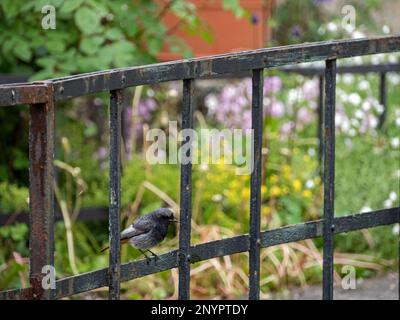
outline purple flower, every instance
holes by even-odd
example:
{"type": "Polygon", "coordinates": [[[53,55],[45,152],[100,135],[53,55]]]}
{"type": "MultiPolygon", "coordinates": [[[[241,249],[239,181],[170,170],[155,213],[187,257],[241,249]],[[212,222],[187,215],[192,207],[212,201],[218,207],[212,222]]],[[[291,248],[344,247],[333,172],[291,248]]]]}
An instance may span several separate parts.
{"type": "Polygon", "coordinates": [[[298,38],[301,36],[302,29],[301,28],[299,25],[294,26],[291,30],[291,33],[293,37],[298,38]]]}
{"type": "Polygon", "coordinates": [[[140,101],[138,107],[138,115],[143,119],[146,121],[150,120],[151,117],[151,113],[157,108],[157,104],[155,100],[152,98],[147,98],[147,99],[140,101]]]}
{"type": "Polygon", "coordinates": [[[309,101],[314,99],[318,96],[319,90],[319,85],[317,80],[315,79],[311,80],[309,80],[305,82],[302,88],[304,98],[309,101]]]}
{"type": "Polygon", "coordinates": [[[107,149],[104,147],[100,147],[97,151],[97,158],[100,159],[104,159],[107,155],[107,149]]]}
{"type": "Polygon", "coordinates": [[[279,101],[274,98],[272,98],[271,102],[267,105],[266,110],[267,114],[271,116],[272,117],[281,117],[283,116],[285,112],[285,108],[282,102],[279,101]]]}
{"type": "Polygon", "coordinates": [[[312,119],[312,115],[307,108],[303,107],[298,110],[298,115],[297,113],[298,119],[299,121],[304,124],[310,123],[312,119]]]}
{"type": "Polygon", "coordinates": [[[276,93],[280,90],[282,86],[282,82],[280,78],[276,76],[272,76],[266,78],[265,77],[263,91],[264,89],[264,94],[276,93]]]}
{"type": "Polygon", "coordinates": [[[288,134],[293,130],[294,126],[294,122],[290,121],[285,123],[284,123],[281,128],[281,133],[284,134],[288,134]]]}
{"type": "Polygon", "coordinates": [[[257,13],[253,13],[251,17],[251,20],[252,24],[257,24],[259,20],[257,13]]]}

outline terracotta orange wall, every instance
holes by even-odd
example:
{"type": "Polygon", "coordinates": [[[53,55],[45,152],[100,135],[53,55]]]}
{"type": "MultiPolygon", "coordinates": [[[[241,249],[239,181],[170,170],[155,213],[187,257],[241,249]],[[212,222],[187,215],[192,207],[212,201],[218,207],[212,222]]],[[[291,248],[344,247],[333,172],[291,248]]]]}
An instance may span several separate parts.
{"type": "MultiPolygon", "coordinates": [[[[197,7],[197,13],[201,20],[207,24],[210,29],[214,39],[213,43],[208,43],[198,35],[188,35],[183,29],[182,24],[179,24],[179,19],[171,13],[166,14],[164,21],[168,29],[173,29],[172,34],[176,35],[184,39],[196,57],[215,54],[253,49],[264,47],[270,36],[270,32],[267,21],[272,12],[273,0],[244,0],[240,1],[241,5],[252,14],[256,15],[258,22],[254,24],[250,18],[237,19],[231,11],[222,10],[222,1],[218,0],[191,0],[197,7]]],[[[165,47],[162,53],[158,54],[161,61],[179,59],[183,57],[179,54],[171,53],[165,47]]],[[[165,3],[170,0],[160,0],[165,3]]]]}

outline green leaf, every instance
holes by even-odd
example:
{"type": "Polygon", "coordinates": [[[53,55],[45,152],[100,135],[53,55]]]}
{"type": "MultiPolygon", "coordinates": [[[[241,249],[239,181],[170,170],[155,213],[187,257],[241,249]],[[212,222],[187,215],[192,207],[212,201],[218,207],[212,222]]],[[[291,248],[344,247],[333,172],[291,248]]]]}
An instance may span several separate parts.
{"type": "Polygon", "coordinates": [[[108,29],[105,34],[105,37],[110,40],[118,40],[123,38],[124,36],[120,29],[114,28],[110,28],[112,29],[108,29]]]}
{"type": "Polygon", "coordinates": [[[32,54],[31,50],[29,46],[26,42],[22,41],[18,41],[13,51],[17,57],[26,62],[29,62],[32,56],[32,54]]]}
{"type": "Polygon", "coordinates": [[[84,53],[88,54],[89,55],[96,53],[99,49],[104,40],[104,38],[100,36],[94,36],[92,37],[85,38],[81,41],[80,46],[80,50],[84,53]]]}
{"type": "Polygon", "coordinates": [[[101,17],[97,15],[96,14],[95,12],[86,7],[81,7],[75,14],[75,22],[77,26],[84,34],[89,35],[93,34],[100,31],[99,29],[101,29],[100,22],[101,17]]]}
{"type": "Polygon", "coordinates": [[[60,13],[69,13],[76,10],[81,4],[82,4],[83,0],[66,0],[68,1],[64,1],[60,9],[60,13]]]}
{"type": "Polygon", "coordinates": [[[147,44],[148,50],[151,55],[155,55],[159,53],[162,48],[163,44],[163,43],[162,39],[158,38],[153,38],[149,40],[147,44]]]}
{"type": "Polygon", "coordinates": [[[65,49],[65,43],[57,39],[51,39],[53,40],[48,40],[46,43],[46,47],[50,53],[59,53],[64,51],[65,49]]]}

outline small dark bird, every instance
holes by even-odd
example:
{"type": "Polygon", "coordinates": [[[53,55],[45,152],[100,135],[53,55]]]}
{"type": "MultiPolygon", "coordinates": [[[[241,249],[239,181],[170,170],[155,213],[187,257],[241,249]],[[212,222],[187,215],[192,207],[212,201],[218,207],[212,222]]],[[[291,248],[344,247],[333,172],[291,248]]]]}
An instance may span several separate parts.
{"type": "MultiPolygon", "coordinates": [[[[161,208],[139,217],[133,222],[133,224],[121,232],[120,240],[122,244],[128,243],[137,249],[148,259],[149,259],[145,252],[147,251],[157,259],[159,257],[149,249],[162,242],[167,234],[169,224],[172,222],[178,222],[174,217],[172,209],[168,208],[161,208]]],[[[100,251],[102,252],[110,248],[107,246],[100,251]]]]}

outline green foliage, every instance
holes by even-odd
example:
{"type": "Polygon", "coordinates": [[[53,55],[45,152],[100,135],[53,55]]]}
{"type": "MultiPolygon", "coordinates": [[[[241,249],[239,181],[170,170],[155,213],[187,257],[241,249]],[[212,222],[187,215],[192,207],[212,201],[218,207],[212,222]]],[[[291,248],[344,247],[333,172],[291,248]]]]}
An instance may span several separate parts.
{"type": "Polygon", "coordinates": [[[18,187],[17,185],[6,182],[0,182],[0,213],[14,213],[18,212],[27,211],[28,207],[28,188],[24,187],[18,187]]]}
{"type": "MultiPolygon", "coordinates": [[[[136,1],[120,0],[116,1],[96,0],[61,0],[43,1],[5,0],[0,3],[0,73],[24,73],[32,76],[32,80],[38,80],[103,69],[129,66],[154,62],[164,43],[171,45],[171,50],[184,52],[186,57],[189,53],[183,42],[168,34],[168,30],[163,23],[162,17],[167,11],[153,1],[144,0],[136,1]],[[54,6],[56,15],[56,29],[43,29],[41,25],[42,19],[49,13],[42,13],[42,8],[46,5],[54,6]]],[[[212,39],[209,32],[196,15],[196,7],[189,1],[175,0],[166,8],[178,17],[187,30],[201,34],[207,40],[212,39]]],[[[225,7],[240,16],[241,8],[237,1],[224,1],[225,7]]]]}

